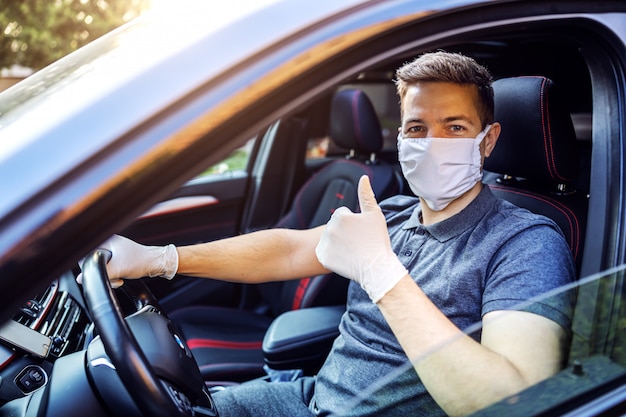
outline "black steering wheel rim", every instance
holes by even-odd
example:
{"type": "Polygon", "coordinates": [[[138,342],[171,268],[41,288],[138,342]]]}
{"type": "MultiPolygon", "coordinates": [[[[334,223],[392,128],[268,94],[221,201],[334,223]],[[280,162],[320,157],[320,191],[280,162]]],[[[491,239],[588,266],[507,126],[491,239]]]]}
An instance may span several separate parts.
{"type": "Polygon", "coordinates": [[[122,309],[110,285],[106,269],[106,264],[112,255],[108,250],[97,249],[86,258],[83,265],[83,283],[85,298],[95,324],[99,332],[106,352],[117,371],[119,377],[136,405],[143,414],[149,416],[190,416],[187,412],[179,408],[158,377],[140,347],[125,321],[122,309]]]}

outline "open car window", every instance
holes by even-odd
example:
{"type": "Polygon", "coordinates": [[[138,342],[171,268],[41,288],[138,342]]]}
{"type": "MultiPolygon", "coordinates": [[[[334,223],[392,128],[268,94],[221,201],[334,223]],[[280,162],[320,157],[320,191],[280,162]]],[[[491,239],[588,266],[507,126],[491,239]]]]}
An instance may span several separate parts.
{"type": "MultiPolygon", "coordinates": [[[[498,416],[528,416],[551,415],[557,411],[560,416],[595,398],[611,395],[613,390],[626,380],[626,310],[624,280],[626,265],[621,266],[589,277],[519,305],[517,309],[521,311],[532,310],[535,304],[550,304],[568,299],[575,300],[571,330],[571,335],[566,353],[566,363],[561,371],[551,377],[501,401],[476,412],[471,415],[475,417],[498,416]]],[[[390,395],[401,383],[402,375],[414,367],[408,360],[405,365],[399,368],[392,374],[383,376],[376,381],[353,402],[346,405],[347,409],[353,409],[375,403],[377,397],[390,395]]],[[[468,335],[475,336],[480,335],[481,325],[477,324],[463,331],[468,335]]]]}

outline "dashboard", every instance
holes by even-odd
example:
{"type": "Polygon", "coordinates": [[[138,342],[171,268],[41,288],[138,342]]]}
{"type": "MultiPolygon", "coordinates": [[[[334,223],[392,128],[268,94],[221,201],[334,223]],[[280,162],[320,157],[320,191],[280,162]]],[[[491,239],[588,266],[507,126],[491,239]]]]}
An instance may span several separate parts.
{"type": "Polygon", "coordinates": [[[8,323],[0,324],[0,404],[28,395],[46,384],[51,373],[55,360],[65,355],[85,349],[87,345],[93,338],[94,328],[87,311],[78,285],[75,279],[80,270],[76,269],[68,272],[55,281],[42,293],[25,302],[8,323]]]}

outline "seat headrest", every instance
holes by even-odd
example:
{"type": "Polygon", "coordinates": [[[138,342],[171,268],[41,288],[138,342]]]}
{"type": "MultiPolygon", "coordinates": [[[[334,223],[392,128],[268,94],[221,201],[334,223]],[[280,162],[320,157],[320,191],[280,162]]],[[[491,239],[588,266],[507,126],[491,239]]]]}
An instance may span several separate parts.
{"type": "Polygon", "coordinates": [[[340,147],[352,150],[359,154],[379,153],[383,145],[383,139],[381,126],[373,105],[368,97],[363,91],[356,89],[347,89],[337,92],[333,97],[330,116],[330,137],[333,142],[340,147]]]}
{"type": "Polygon", "coordinates": [[[537,76],[498,79],[493,84],[495,99],[495,120],[502,124],[501,134],[491,156],[485,159],[484,169],[493,172],[543,182],[549,181],[555,184],[565,184],[574,180],[578,176],[579,164],[576,136],[570,114],[555,84],[548,78],[537,76]]]}

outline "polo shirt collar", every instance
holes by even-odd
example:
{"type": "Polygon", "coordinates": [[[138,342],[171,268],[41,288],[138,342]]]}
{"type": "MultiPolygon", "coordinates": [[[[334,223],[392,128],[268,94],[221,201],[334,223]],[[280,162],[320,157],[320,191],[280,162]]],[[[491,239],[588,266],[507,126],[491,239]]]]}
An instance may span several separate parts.
{"type": "Polygon", "coordinates": [[[450,239],[459,235],[468,229],[475,226],[484,216],[487,211],[492,207],[496,200],[496,198],[487,185],[483,185],[482,189],[478,196],[466,207],[462,211],[447,219],[425,227],[420,221],[422,213],[421,204],[417,206],[409,218],[402,227],[402,229],[410,229],[423,230],[442,242],[450,239]]]}

